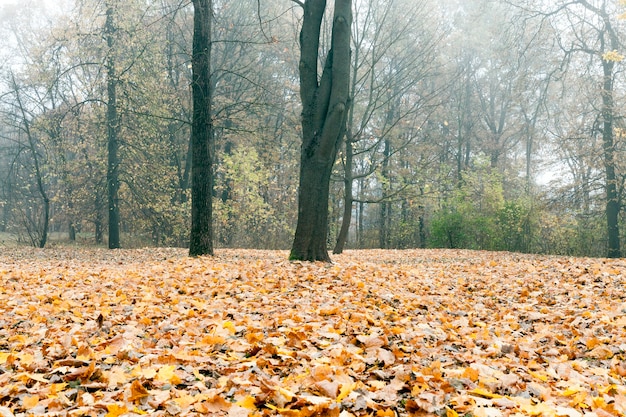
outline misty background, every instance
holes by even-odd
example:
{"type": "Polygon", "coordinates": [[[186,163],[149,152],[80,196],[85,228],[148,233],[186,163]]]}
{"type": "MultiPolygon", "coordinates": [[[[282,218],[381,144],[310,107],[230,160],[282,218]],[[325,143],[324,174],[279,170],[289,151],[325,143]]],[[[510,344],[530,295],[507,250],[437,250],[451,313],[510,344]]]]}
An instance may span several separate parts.
{"type": "MultiPolygon", "coordinates": [[[[622,256],[624,229],[623,191],[626,178],[624,104],[624,7],[619,0],[542,1],[538,0],[354,0],[351,106],[345,140],[335,167],[331,186],[329,248],[344,238],[347,248],[447,247],[592,256],[622,256]]],[[[106,178],[107,174],[106,110],[107,66],[115,62],[119,124],[119,203],[123,247],[188,245],[190,196],[190,63],[193,7],[184,0],[69,0],[61,2],[0,2],[0,239],[4,245],[23,243],[39,246],[71,242],[82,245],[104,245],[107,238],[106,178]],[[114,7],[117,19],[114,35],[106,30],[106,9],[114,7]],[[108,34],[115,37],[115,47],[107,43],[108,34]]],[[[298,39],[302,10],[296,2],[287,0],[236,1],[214,0],[213,66],[215,146],[214,223],[217,247],[289,248],[295,227],[300,139],[300,104],[298,78],[298,39]]]]}

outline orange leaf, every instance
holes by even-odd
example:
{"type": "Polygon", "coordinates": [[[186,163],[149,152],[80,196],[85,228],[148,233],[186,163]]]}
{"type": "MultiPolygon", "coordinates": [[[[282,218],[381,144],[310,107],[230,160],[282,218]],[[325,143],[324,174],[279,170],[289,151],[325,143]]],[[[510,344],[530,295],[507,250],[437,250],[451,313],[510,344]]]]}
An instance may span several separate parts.
{"type": "Polygon", "coordinates": [[[220,336],[209,335],[204,337],[201,341],[196,344],[199,346],[211,346],[219,344],[223,344],[225,342],[225,338],[221,336],[220,336]]]}
{"type": "Polygon", "coordinates": [[[107,411],[108,411],[105,417],[118,417],[128,412],[128,408],[126,406],[122,406],[115,404],[111,404],[107,405],[107,411]]]}
{"type": "Polygon", "coordinates": [[[22,398],[22,404],[24,408],[24,409],[29,410],[33,408],[38,405],[39,401],[39,397],[38,395],[35,395],[31,396],[26,396],[22,398]]]}
{"type": "Polygon", "coordinates": [[[139,399],[147,397],[149,394],[148,390],[143,386],[139,380],[134,380],[131,385],[130,388],[130,395],[128,399],[132,402],[133,402],[139,399]]]}
{"type": "Polygon", "coordinates": [[[469,379],[474,382],[478,380],[479,378],[479,371],[476,369],[470,367],[466,367],[462,375],[465,378],[469,379]]]}
{"type": "Polygon", "coordinates": [[[76,357],[77,360],[88,361],[94,358],[94,353],[90,346],[86,345],[87,344],[83,344],[81,345],[80,345],[77,352],[76,357]]]}
{"type": "Polygon", "coordinates": [[[468,392],[468,394],[486,398],[500,398],[503,396],[488,391],[484,389],[480,388],[476,388],[468,392]]]}

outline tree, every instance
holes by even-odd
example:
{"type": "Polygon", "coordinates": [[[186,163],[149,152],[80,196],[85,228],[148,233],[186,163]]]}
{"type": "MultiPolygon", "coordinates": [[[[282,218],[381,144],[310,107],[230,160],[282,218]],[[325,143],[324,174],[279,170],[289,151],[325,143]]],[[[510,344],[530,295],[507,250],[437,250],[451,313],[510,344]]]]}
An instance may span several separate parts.
{"type": "Polygon", "coordinates": [[[42,218],[39,225],[36,226],[34,231],[29,231],[29,235],[34,246],[44,248],[47,242],[48,236],[50,216],[50,199],[49,194],[44,183],[44,175],[42,171],[42,166],[41,157],[37,148],[37,142],[32,127],[32,116],[29,116],[22,98],[22,93],[12,72],[10,81],[15,97],[15,106],[20,118],[19,121],[20,129],[26,137],[26,143],[25,147],[30,153],[32,158],[35,181],[36,181],[36,188],[43,204],[43,209],[42,218]]]}
{"type": "Polygon", "coordinates": [[[115,249],[120,247],[120,219],[118,195],[119,193],[119,166],[120,162],[118,157],[119,147],[118,133],[119,125],[119,121],[117,109],[117,86],[118,82],[117,78],[115,54],[115,9],[113,5],[107,3],[106,14],[106,18],[104,30],[108,51],[108,55],[105,63],[107,78],[107,113],[106,117],[107,131],[107,148],[108,152],[107,175],[108,219],[109,234],[108,245],[110,249],[115,249]]]}
{"type": "Polygon", "coordinates": [[[350,52],[351,25],[352,19],[351,0],[335,0],[330,50],[328,52],[321,76],[318,76],[319,48],[322,23],[326,9],[326,0],[306,0],[302,5],[304,14],[300,37],[301,52],[299,65],[300,79],[300,93],[302,105],[302,137],[298,205],[298,220],[290,256],[291,260],[330,261],[327,247],[329,186],[332,170],[340,144],[344,134],[349,102],[350,52]]]}
{"type": "Polygon", "coordinates": [[[619,224],[619,216],[621,205],[620,195],[617,184],[614,128],[614,124],[617,117],[614,99],[614,86],[616,74],[616,63],[623,60],[623,56],[617,52],[622,46],[617,29],[612,21],[613,11],[607,1],[602,1],[600,5],[596,6],[586,0],[580,0],[566,3],[562,6],[562,12],[565,13],[574,33],[573,40],[565,39],[559,39],[561,47],[568,57],[575,53],[583,53],[600,61],[602,73],[597,77],[601,79],[600,95],[601,101],[599,116],[601,126],[606,200],[605,209],[608,244],[607,257],[612,258],[621,257],[621,250],[619,224]]]}
{"type": "Polygon", "coordinates": [[[193,0],[194,10],[194,30],[192,52],[192,93],[193,109],[191,139],[192,155],[192,217],[189,256],[213,255],[212,202],[213,176],[212,171],[212,155],[211,150],[213,138],[213,130],[211,110],[212,90],[210,77],[212,0],[193,0]]]}

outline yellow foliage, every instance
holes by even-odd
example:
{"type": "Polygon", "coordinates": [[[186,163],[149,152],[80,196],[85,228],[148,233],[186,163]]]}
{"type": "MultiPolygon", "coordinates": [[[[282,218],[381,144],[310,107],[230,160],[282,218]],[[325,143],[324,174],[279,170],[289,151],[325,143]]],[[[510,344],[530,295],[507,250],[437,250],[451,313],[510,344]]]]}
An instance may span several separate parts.
{"type": "Polygon", "coordinates": [[[603,60],[609,62],[620,62],[624,59],[624,55],[623,55],[616,50],[612,50],[607,52],[602,55],[603,60]]]}

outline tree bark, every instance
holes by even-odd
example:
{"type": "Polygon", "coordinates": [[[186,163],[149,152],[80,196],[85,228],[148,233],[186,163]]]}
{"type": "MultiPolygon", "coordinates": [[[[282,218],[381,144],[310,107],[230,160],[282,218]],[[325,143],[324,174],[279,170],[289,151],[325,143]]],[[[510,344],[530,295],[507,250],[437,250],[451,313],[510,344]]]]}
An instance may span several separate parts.
{"type": "Polygon", "coordinates": [[[191,138],[192,156],[192,217],[189,256],[213,255],[212,200],[213,180],[211,151],[213,138],[213,127],[211,111],[212,99],[212,89],[210,81],[211,40],[212,0],[193,0],[194,10],[194,25],[192,67],[192,89],[193,109],[191,138]]]}
{"type": "Polygon", "coordinates": [[[116,28],[114,22],[114,9],[110,4],[106,11],[105,33],[108,49],[108,55],[106,64],[107,80],[107,149],[108,153],[107,170],[108,223],[108,231],[109,235],[108,244],[108,248],[113,249],[120,248],[120,229],[119,198],[119,156],[118,158],[119,145],[118,134],[119,122],[117,110],[117,98],[116,94],[117,78],[114,53],[116,28]]]}
{"type": "Polygon", "coordinates": [[[321,77],[318,81],[318,66],[321,25],[326,7],[326,0],[307,0],[304,4],[304,17],[300,37],[301,55],[299,64],[300,78],[300,92],[302,103],[302,138],[298,206],[298,219],[290,259],[295,260],[320,261],[331,261],[327,249],[329,187],[331,174],[341,140],[345,133],[346,117],[349,103],[350,55],[350,42],[352,17],[351,0],[335,0],[331,45],[321,77]]]}

